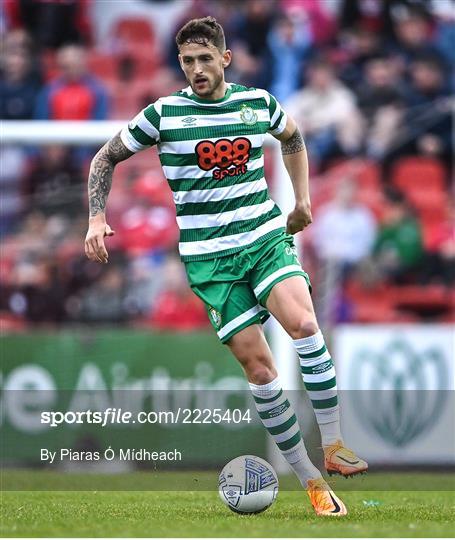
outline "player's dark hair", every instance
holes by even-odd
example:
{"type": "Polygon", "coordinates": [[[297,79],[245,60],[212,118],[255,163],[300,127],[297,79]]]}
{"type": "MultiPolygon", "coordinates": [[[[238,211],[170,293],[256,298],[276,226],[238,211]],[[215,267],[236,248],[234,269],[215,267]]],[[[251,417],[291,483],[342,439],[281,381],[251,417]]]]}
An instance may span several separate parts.
{"type": "Polygon", "coordinates": [[[176,36],[176,42],[179,49],[184,43],[195,43],[206,46],[210,43],[217,47],[219,51],[223,53],[225,51],[226,47],[224,32],[222,26],[218,23],[214,17],[208,16],[206,17],[197,19],[193,19],[187,22],[178,32],[176,36]]]}

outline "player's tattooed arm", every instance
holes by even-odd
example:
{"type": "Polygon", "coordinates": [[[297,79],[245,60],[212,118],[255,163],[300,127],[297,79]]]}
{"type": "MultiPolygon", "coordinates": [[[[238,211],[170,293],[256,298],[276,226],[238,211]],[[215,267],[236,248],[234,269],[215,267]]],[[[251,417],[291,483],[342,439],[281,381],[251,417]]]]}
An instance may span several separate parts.
{"type": "Polygon", "coordinates": [[[130,157],[133,153],[126,147],[122,141],[119,132],[100,149],[93,159],[90,168],[88,183],[88,192],[90,217],[93,217],[105,211],[106,204],[108,195],[111,189],[113,172],[116,164],[130,157]]]}
{"type": "Polygon", "coordinates": [[[301,151],[305,149],[305,145],[302,136],[298,127],[297,126],[293,134],[290,138],[286,140],[281,142],[281,147],[283,155],[293,154],[301,151]]]}
{"type": "Polygon", "coordinates": [[[312,222],[311,207],[309,188],[308,159],[305,145],[301,133],[294,120],[288,116],[286,126],[280,139],[283,161],[292,183],[295,197],[295,209],[288,215],[287,224],[287,233],[294,234],[302,230],[312,222]]]}
{"type": "Polygon", "coordinates": [[[119,133],[102,147],[92,160],[89,175],[88,185],[89,207],[89,225],[87,234],[85,240],[85,253],[90,260],[102,263],[108,263],[108,252],[105,245],[105,237],[112,237],[115,233],[106,222],[105,213],[107,198],[111,188],[113,172],[116,164],[128,158],[133,154],[123,143],[119,133]]]}

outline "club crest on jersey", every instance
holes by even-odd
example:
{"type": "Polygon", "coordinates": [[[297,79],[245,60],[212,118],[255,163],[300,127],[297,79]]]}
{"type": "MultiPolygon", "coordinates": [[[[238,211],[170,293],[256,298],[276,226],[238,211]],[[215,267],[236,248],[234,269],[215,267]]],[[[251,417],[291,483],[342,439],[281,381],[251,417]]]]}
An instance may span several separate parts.
{"type": "Polygon", "coordinates": [[[209,313],[212,320],[216,327],[217,328],[219,329],[221,326],[221,316],[220,312],[219,312],[212,307],[209,308],[209,313]]]}
{"type": "Polygon", "coordinates": [[[257,115],[251,107],[245,104],[244,103],[241,107],[240,117],[243,123],[247,125],[252,125],[256,124],[258,120],[258,116],[257,115]]]}

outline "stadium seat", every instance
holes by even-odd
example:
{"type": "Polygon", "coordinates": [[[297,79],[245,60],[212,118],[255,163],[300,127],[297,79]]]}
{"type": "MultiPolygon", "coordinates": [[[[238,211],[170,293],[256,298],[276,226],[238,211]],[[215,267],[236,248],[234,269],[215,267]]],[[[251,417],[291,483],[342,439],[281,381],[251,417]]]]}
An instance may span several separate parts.
{"type": "Polygon", "coordinates": [[[0,325],[4,333],[20,332],[24,331],[27,327],[27,322],[22,318],[11,313],[4,311],[0,311],[0,325]]]}
{"type": "Polygon", "coordinates": [[[124,18],[117,22],[113,29],[112,35],[114,40],[115,46],[120,56],[129,56],[133,58],[146,58],[149,64],[157,66],[160,62],[160,52],[157,46],[154,30],[150,22],[144,19],[134,18],[124,18]]]}
{"type": "Polygon", "coordinates": [[[350,280],[346,286],[345,291],[348,301],[352,306],[352,310],[353,322],[366,323],[394,321],[396,316],[391,297],[386,293],[387,289],[386,284],[380,283],[375,286],[366,286],[355,280],[350,280]]]}
{"type": "Polygon", "coordinates": [[[423,219],[422,222],[422,230],[423,242],[425,250],[431,251],[434,244],[434,240],[437,235],[441,229],[441,219],[433,220],[427,220],[423,219]]]}
{"type": "Polygon", "coordinates": [[[355,175],[357,181],[361,190],[365,189],[374,190],[378,191],[381,190],[381,174],[380,169],[377,163],[373,161],[363,160],[359,160],[358,170],[355,175]]]}
{"type": "Polygon", "coordinates": [[[146,85],[137,80],[134,84],[132,84],[115,79],[108,82],[106,82],[109,91],[111,106],[110,119],[131,120],[143,107],[142,99],[146,92],[146,85]]]}
{"type": "Polygon", "coordinates": [[[132,192],[143,200],[151,205],[167,207],[173,210],[174,208],[172,193],[160,169],[150,169],[149,166],[146,173],[139,176],[135,181],[132,187],[132,192]]]}
{"type": "Polygon", "coordinates": [[[112,55],[102,54],[92,51],[88,57],[88,64],[90,72],[94,75],[105,81],[111,81],[116,79],[118,75],[118,62],[116,57],[112,55]]]}
{"type": "Polygon", "coordinates": [[[392,183],[409,196],[414,191],[437,191],[444,192],[445,188],[445,170],[443,165],[437,160],[429,158],[419,157],[411,157],[409,158],[402,158],[394,167],[392,173],[392,183]]]}
{"type": "Polygon", "coordinates": [[[133,75],[134,79],[150,79],[156,71],[157,67],[157,63],[156,58],[151,58],[151,54],[145,55],[135,55],[132,61],[132,67],[133,75]]]}
{"type": "Polygon", "coordinates": [[[148,21],[142,18],[125,18],[118,21],[114,28],[114,35],[126,41],[133,42],[139,46],[143,46],[149,44],[153,44],[155,38],[152,26],[148,21]]]}
{"type": "Polygon", "coordinates": [[[404,285],[390,288],[390,294],[394,301],[395,309],[408,310],[420,315],[425,316],[444,314],[450,312],[453,300],[453,294],[443,285],[404,285]]]}
{"type": "Polygon", "coordinates": [[[151,171],[155,171],[164,178],[160,165],[158,156],[155,151],[149,151],[145,150],[145,151],[137,153],[129,159],[123,162],[118,164],[117,168],[118,172],[118,182],[120,182],[126,190],[130,191],[134,180],[140,176],[148,173],[151,171]]]}
{"type": "Polygon", "coordinates": [[[428,189],[424,190],[419,190],[415,189],[408,193],[408,199],[419,213],[425,214],[437,212],[442,219],[445,216],[446,210],[447,195],[445,191],[428,189]]]}
{"type": "Polygon", "coordinates": [[[358,202],[368,207],[375,216],[377,220],[381,221],[384,213],[384,199],[382,190],[368,189],[358,191],[357,198],[358,202]]]}

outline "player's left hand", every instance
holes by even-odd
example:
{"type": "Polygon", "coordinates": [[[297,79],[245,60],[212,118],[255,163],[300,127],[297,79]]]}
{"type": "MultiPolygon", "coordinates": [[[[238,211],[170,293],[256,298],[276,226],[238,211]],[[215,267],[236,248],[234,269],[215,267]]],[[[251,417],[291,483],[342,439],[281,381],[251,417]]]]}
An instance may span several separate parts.
{"type": "Polygon", "coordinates": [[[297,205],[292,212],[288,215],[287,222],[287,227],[286,232],[289,234],[294,234],[301,231],[310,224],[312,223],[311,207],[310,203],[306,203],[302,205],[297,205]]]}

